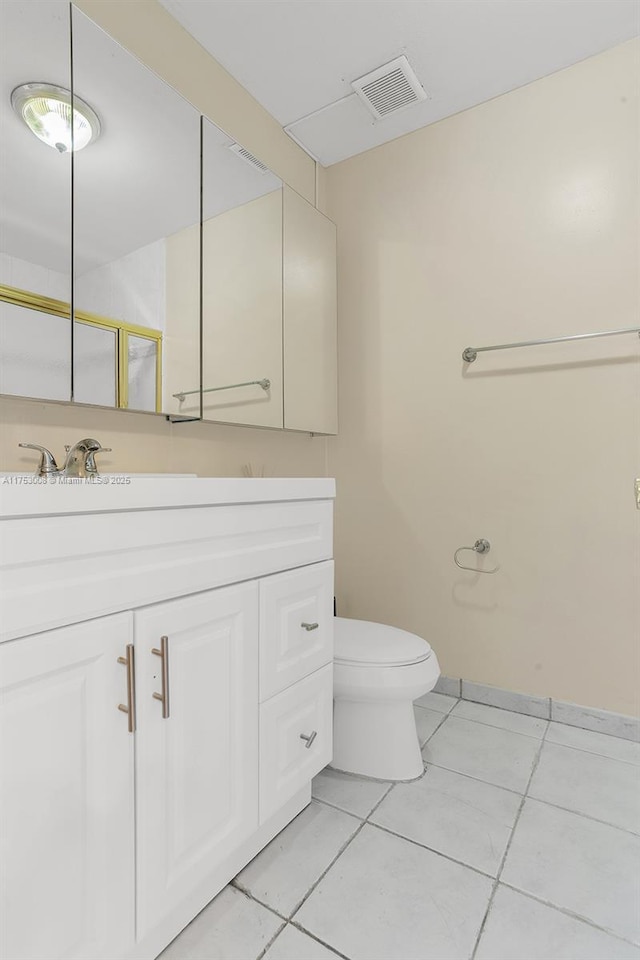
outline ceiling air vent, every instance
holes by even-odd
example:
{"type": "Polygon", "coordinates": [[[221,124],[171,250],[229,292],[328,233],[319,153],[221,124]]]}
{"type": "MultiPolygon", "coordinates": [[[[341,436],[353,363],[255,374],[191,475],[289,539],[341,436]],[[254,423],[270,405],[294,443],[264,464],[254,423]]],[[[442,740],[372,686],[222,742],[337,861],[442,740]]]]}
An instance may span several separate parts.
{"type": "Polygon", "coordinates": [[[229,146],[230,150],[262,174],[269,172],[269,168],[245,148],[238,143],[234,143],[229,146]]]}
{"type": "Polygon", "coordinates": [[[427,95],[405,56],[401,56],[352,82],[352,87],[376,119],[382,119],[416,103],[427,99],[427,95]]]}

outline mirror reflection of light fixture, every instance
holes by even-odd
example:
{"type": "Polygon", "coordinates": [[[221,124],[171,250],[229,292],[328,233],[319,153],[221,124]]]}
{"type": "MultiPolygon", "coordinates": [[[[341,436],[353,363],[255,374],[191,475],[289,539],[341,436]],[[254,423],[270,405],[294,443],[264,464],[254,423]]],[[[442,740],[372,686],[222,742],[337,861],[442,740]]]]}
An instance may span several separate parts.
{"type": "Polygon", "coordinates": [[[81,150],[98,137],[100,130],[100,121],[94,110],[85,102],[74,94],[73,101],[73,136],[71,126],[71,92],[67,89],[53,84],[31,82],[16,87],[11,94],[11,101],[13,109],[38,139],[62,153],[81,150]]]}

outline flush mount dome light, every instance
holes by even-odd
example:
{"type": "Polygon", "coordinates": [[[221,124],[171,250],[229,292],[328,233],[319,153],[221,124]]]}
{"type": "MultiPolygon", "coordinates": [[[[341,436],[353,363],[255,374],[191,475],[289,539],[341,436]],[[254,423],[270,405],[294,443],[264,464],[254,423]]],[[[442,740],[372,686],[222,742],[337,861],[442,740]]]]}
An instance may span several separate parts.
{"type": "Polygon", "coordinates": [[[100,130],[100,122],[94,110],[77,96],[73,96],[73,135],[71,119],[71,93],[68,89],[48,83],[26,83],[15,88],[11,95],[12,107],[38,139],[62,153],[81,150],[98,137],[100,130]]]}

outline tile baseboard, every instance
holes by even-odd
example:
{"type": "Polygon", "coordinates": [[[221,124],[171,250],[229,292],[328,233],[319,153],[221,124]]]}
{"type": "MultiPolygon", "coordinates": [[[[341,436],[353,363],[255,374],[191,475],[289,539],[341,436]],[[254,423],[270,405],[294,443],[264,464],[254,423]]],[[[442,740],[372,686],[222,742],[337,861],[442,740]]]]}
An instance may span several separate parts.
{"type": "Polygon", "coordinates": [[[640,719],[601,709],[583,706],[546,697],[539,697],[462,679],[441,676],[434,688],[434,692],[520,713],[638,742],[640,741],[640,719]]]}
{"type": "Polygon", "coordinates": [[[640,741],[640,719],[633,717],[595,708],[587,707],[553,699],[551,705],[551,719],[558,722],[602,733],[637,742],[640,741]]]}
{"type": "Polygon", "coordinates": [[[461,697],[461,680],[459,679],[451,678],[440,676],[432,692],[454,697],[458,699],[461,697]]]}
{"type": "Polygon", "coordinates": [[[512,711],[547,720],[551,718],[551,701],[549,697],[544,698],[515,692],[492,686],[469,681],[461,680],[461,695],[464,699],[512,711]]]}

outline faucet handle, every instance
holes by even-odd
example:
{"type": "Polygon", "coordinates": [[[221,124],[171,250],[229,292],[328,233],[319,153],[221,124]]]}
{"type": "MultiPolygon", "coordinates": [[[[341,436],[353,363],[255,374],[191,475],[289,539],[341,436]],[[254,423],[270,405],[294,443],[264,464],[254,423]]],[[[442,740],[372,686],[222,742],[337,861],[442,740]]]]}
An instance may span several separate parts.
{"type": "Polygon", "coordinates": [[[59,470],[53,455],[46,447],[36,444],[20,442],[18,446],[22,448],[34,449],[40,452],[41,456],[39,464],[35,472],[35,476],[45,476],[57,474],[59,470]]]}
{"type": "Polygon", "coordinates": [[[102,452],[112,452],[112,448],[108,448],[100,446],[98,450],[92,450],[87,453],[85,462],[86,466],[86,476],[99,476],[99,473],[95,459],[96,454],[102,452]]]}

